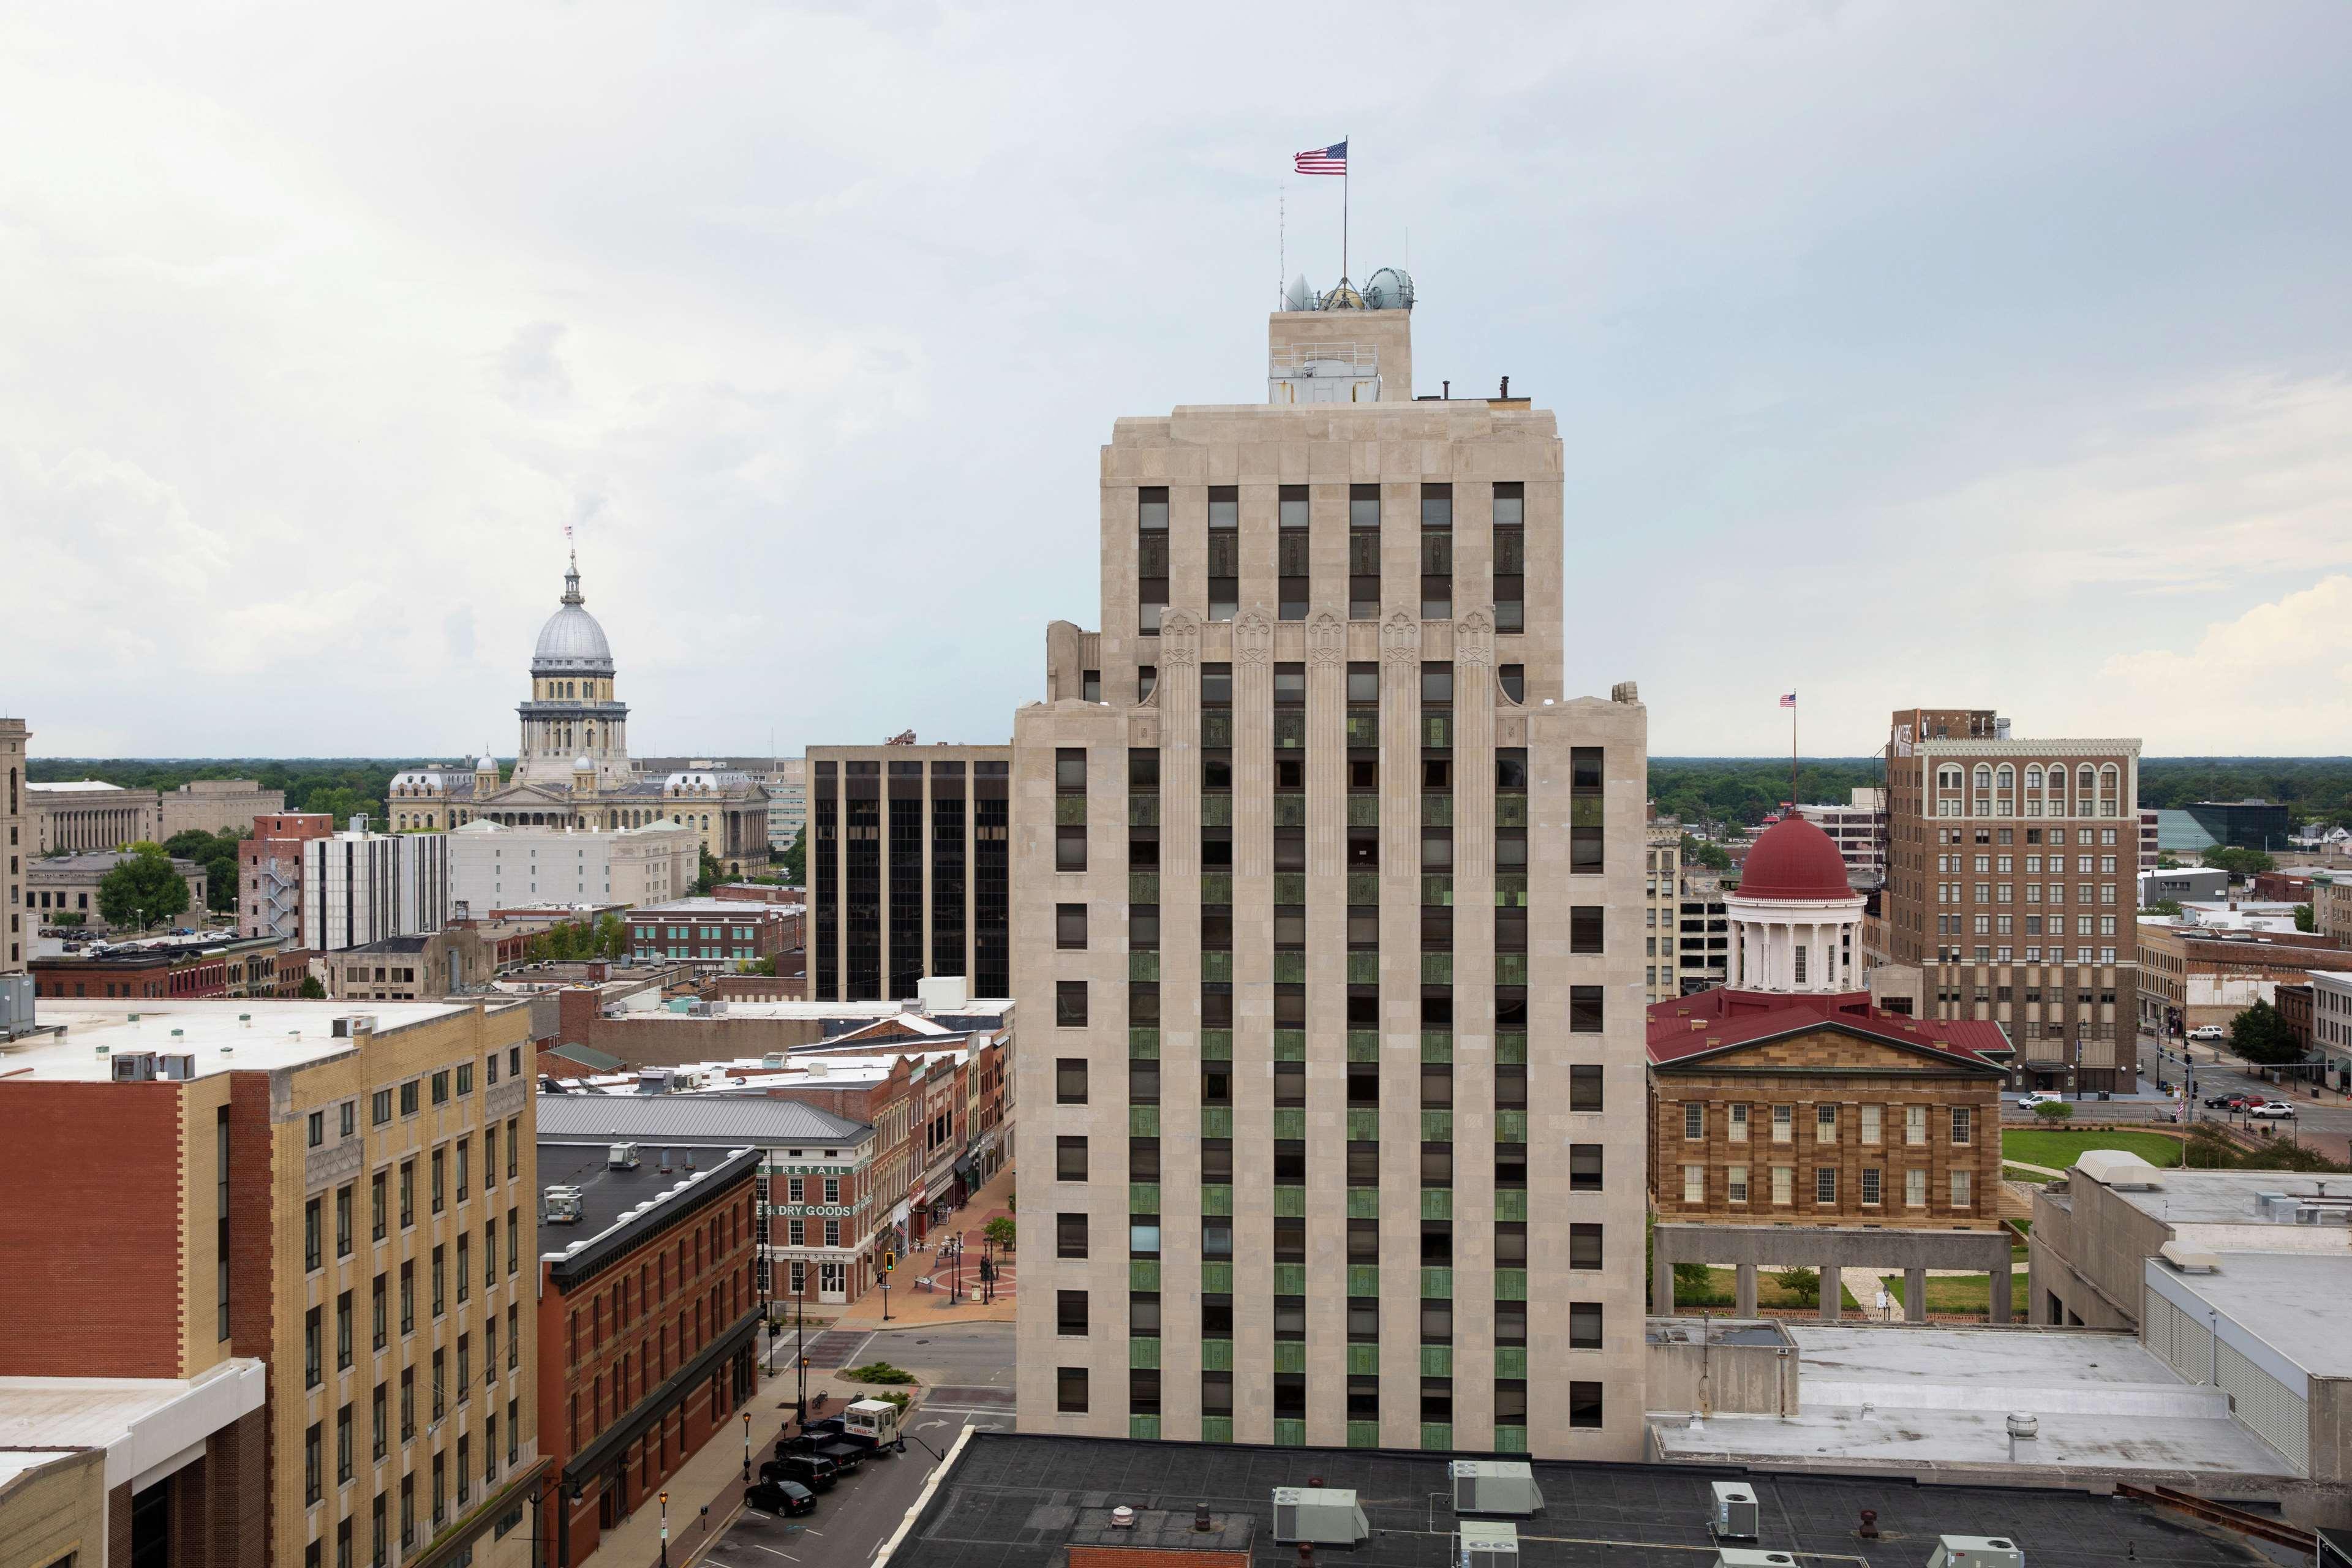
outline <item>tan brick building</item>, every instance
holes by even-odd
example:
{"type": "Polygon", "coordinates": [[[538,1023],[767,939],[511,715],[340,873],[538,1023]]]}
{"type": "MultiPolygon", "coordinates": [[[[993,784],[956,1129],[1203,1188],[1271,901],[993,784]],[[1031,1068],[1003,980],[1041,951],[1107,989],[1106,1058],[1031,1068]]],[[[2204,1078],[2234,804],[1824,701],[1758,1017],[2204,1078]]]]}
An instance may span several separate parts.
{"type": "Polygon", "coordinates": [[[268,1364],[266,1514],[257,1539],[224,1562],[310,1568],[371,1563],[520,1568],[530,1561],[529,1500],[538,1472],[534,1286],[536,1188],[532,1086],[522,1071],[529,1008],[407,1004],[67,1002],[43,1009],[66,1033],[14,1051],[0,1100],[0,1375],[192,1378],[232,1356],[268,1364]],[[103,1215],[104,1224],[58,1226],[67,1213],[103,1215]]]}
{"type": "Polygon", "coordinates": [[[1641,1053],[1646,716],[1628,685],[1612,700],[1569,697],[1562,631],[1563,453],[1554,417],[1520,398],[1412,399],[1409,310],[1393,279],[1383,309],[1294,310],[1271,317],[1268,400],[1118,420],[1100,459],[1100,630],[1049,627],[1046,700],[1016,714],[1013,773],[1013,987],[1024,1023],[1017,1089],[1034,1169],[1024,1177],[1018,1411],[1024,1430],[1169,1439],[1507,1451],[1630,1460],[1643,1447],[1641,1053]]]}
{"type": "Polygon", "coordinates": [[[2211,1024],[2227,1027],[2239,1013],[2263,1000],[2275,1003],[2278,986],[2303,983],[2311,971],[2347,967],[2347,950],[2325,933],[2201,928],[2187,921],[2152,918],[2137,921],[2139,1011],[2143,1026],[2153,1032],[2180,1033],[2211,1024]]]}
{"type": "Polygon", "coordinates": [[[24,868],[32,856],[25,771],[28,731],[24,720],[0,718],[0,837],[5,837],[5,876],[0,876],[0,895],[5,897],[8,922],[4,940],[0,940],[0,975],[23,972],[33,940],[24,911],[24,868]]]}
{"type": "Polygon", "coordinates": [[[2019,739],[1993,710],[1906,709],[1893,714],[1887,766],[1888,867],[1882,903],[1889,960],[1901,975],[1873,976],[1874,991],[1907,995],[1921,1016],[1999,1022],[2020,1048],[2019,1077],[2027,1087],[2068,1090],[2131,1089],[2137,1080],[2136,922],[2139,828],[2136,800],[2139,742],[2132,739],[2019,739]]]}

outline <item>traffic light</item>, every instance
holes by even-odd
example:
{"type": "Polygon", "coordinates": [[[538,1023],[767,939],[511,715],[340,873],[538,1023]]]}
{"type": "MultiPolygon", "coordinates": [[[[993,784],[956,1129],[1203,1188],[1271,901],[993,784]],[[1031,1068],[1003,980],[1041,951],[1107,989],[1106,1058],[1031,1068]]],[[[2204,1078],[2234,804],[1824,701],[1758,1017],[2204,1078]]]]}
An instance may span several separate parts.
{"type": "Polygon", "coordinates": [[[897,1257],[895,1252],[886,1250],[882,1258],[882,1269],[885,1274],[895,1270],[897,1257]]]}

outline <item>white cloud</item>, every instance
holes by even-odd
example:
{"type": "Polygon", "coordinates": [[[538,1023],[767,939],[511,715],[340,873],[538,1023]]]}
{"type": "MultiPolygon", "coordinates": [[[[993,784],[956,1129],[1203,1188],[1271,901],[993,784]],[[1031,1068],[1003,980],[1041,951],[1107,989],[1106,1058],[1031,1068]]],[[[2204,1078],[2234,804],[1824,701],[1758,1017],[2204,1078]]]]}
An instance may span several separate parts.
{"type": "Polygon", "coordinates": [[[2189,650],[2156,649],[2114,657],[2101,672],[2121,685],[2125,701],[2158,718],[2163,729],[2151,739],[2150,751],[2173,753],[2290,753],[2340,752],[2352,731],[2352,574],[2339,573],[2226,621],[2209,623],[2189,650]]]}

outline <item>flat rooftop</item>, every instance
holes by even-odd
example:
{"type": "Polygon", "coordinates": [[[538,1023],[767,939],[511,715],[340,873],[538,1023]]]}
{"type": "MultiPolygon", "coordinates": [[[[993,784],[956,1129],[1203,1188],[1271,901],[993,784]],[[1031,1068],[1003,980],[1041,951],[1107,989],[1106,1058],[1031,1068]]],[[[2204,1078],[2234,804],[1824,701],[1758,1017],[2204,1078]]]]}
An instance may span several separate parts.
{"type": "MultiPolygon", "coordinates": [[[[1319,1477],[1328,1487],[1354,1489],[1374,1533],[1354,1550],[1317,1553],[1356,1568],[1453,1568],[1458,1560],[1454,1517],[1447,1502],[1449,1454],[1150,1442],[975,1432],[891,1560],[910,1568],[1052,1568],[1094,1510],[1120,1505],[1187,1513],[1205,1500],[1214,1515],[1253,1516],[1252,1568],[1296,1568],[1297,1548],[1273,1541],[1271,1491],[1319,1477]]],[[[1876,1568],[1921,1568],[1937,1534],[2001,1535],[2017,1541],[2038,1568],[2089,1568],[2137,1559],[2186,1568],[2268,1562],[2250,1550],[2140,1503],[2066,1490],[1927,1486],[1866,1476],[1751,1476],[1766,1525],[1759,1546],[1876,1568]],[[1875,1509],[1883,1539],[1861,1542],[1853,1532],[1862,1509],[1875,1509]]],[[[1715,1549],[1706,1531],[1713,1483],[1727,1479],[1723,1468],[1533,1462],[1533,1475],[1547,1504],[1542,1514],[1516,1523],[1521,1568],[1704,1568],[1715,1549]]]]}
{"type": "Polygon", "coordinates": [[[1784,1323],[1799,1352],[1798,1412],[1790,1415],[1716,1414],[1695,1425],[1685,1412],[1652,1412],[1652,1441],[1668,1460],[1737,1464],[1852,1466],[1916,1474],[2010,1465],[2006,1418],[2012,1413],[2036,1415],[2040,1433],[2033,1470],[2060,1467],[2098,1472],[2158,1471],[2271,1477],[2294,1474],[2290,1465],[2231,1416],[2227,1394],[2210,1385],[2189,1383],[2132,1337],[2114,1333],[2003,1328],[1832,1327],[1784,1323]]]}
{"type": "Polygon", "coordinates": [[[41,1000],[37,1003],[36,1023],[63,1032],[30,1035],[0,1052],[0,1070],[14,1078],[59,1081],[110,1081],[115,1057],[136,1052],[191,1055],[195,1077],[233,1070],[271,1070],[308,1065],[352,1051],[355,1041],[332,1035],[334,1020],[362,1015],[373,1017],[376,1035],[471,1013],[472,1007],[438,1002],[354,1002],[232,998],[173,1001],[41,1000]]]}
{"type": "Polygon", "coordinates": [[[662,1146],[791,1148],[808,1150],[807,1158],[850,1158],[875,1135],[873,1128],[798,1100],[764,1096],[567,1094],[537,1097],[537,1127],[541,1140],[634,1140],[656,1155],[662,1146]]]}
{"type": "Polygon", "coordinates": [[[561,1257],[573,1243],[593,1241],[620,1224],[629,1212],[649,1203],[658,1205],[706,1184],[712,1172],[739,1149],[719,1152],[699,1146],[681,1150],[667,1170],[663,1168],[664,1151],[640,1144],[636,1167],[614,1170],[609,1163],[610,1142],[555,1142],[541,1141],[536,1146],[541,1187],[569,1185],[580,1188],[583,1217],[576,1224],[551,1225],[542,1218],[538,1234],[546,1256],[561,1257]]]}
{"type": "Polygon", "coordinates": [[[2200,1298],[2312,1378],[2352,1378],[2352,1343],[2343,1333],[2346,1301],[2352,1299],[2352,1250],[2342,1227],[2285,1227],[2334,1233],[2338,1249],[2333,1252],[2223,1252],[2215,1254],[2220,1267],[2211,1274],[2170,1274],[2171,1280],[2200,1298]]]}
{"type": "Polygon", "coordinates": [[[2352,1194],[2352,1178],[2278,1172],[2211,1171],[2158,1167],[2147,1174],[2152,1184],[2147,1191],[2110,1187],[2111,1195],[2171,1225],[2242,1225],[2277,1235],[2279,1249],[2344,1251],[2352,1247],[2352,1234],[2339,1228],[2302,1226],[2263,1218],[2257,1208],[2257,1195],[2267,1192],[2316,1197],[2328,1186],[2337,1198],[2352,1194]]]}

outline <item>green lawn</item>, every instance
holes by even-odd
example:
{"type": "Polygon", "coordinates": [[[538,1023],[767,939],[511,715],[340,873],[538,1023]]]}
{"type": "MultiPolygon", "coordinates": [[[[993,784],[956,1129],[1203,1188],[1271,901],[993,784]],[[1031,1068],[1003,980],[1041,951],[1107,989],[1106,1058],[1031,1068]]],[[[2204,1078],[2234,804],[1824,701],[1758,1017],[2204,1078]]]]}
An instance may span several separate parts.
{"type": "MultiPolygon", "coordinates": [[[[1989,1318],[1990,1278],[1985,1275],[1930,1275],[1927,1281],[1927,1310],[1931,1314],[1975,1315],[1989,1318]]],[[[2026,1321],[2028,1279],[2021,1268],[2011,1272],[2012,1311],[2017,1321],[2026,1321]]],[[[1883,1278],[1882,1282],[1900,1311],[1904,1298],[1905,1276],[1895,1273],[1883,1278]]]]}
{"type": "MultiPolygon", "coordinates": [[[[1728,1268],[1713,1268],[1708,1270],[1709,1284],[1704,1290],[1691,1291],[1678,1281],[1675,1295],[1677,1311],[1706,1308],[1732,1309],[1736,1304],[1736,1270],[1728,1268]]],[[[1759,1268],[1758,1286],[1758,1309],[1818,1310],[1818,1301],[1803,1302],[1783,1291],[1773,1268],[1759,1268]]],[[[1862,1310],[1850,1290],[1841,1289],[1842,1305],[1849,1311],[1862,1310]]]]}
{"type": "Polygon", "coordinates": [[[2002,1152],[2006,1158],[2063,1170],[2070,1166],[2080,1153],[2089,1149],[2113,1149],[2137,1153],[2154,1166],[2172,1166],[2179,1164],[2183,1141],[2158,1133],[2113,1129],[2052,1130],[2021,1128],[2002,1130],[2002,1152]]]}

